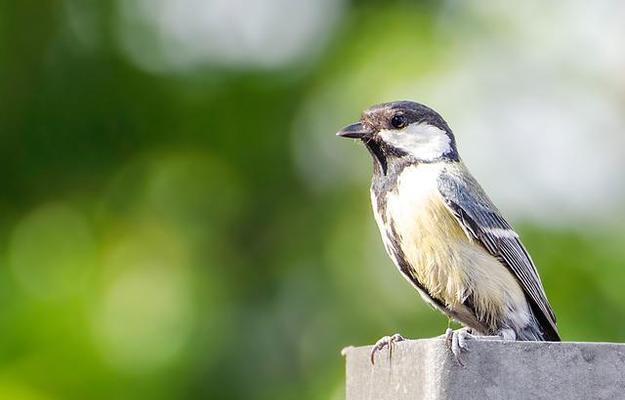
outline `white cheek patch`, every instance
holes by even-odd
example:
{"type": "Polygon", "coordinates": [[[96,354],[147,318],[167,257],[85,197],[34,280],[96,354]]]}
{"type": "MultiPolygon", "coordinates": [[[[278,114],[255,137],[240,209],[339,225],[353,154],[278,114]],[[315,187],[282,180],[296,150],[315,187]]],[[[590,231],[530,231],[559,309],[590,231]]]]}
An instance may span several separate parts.
{"type": "Polygon", "coordinates": [[[419,160],[430,161],[438,158],[451,151],[451,139],[444,131],[432,125],[425,123],[414,123],[401,130],[380,130],[379,135],[384,141],[392,146],[412,155],[419,160]]]}

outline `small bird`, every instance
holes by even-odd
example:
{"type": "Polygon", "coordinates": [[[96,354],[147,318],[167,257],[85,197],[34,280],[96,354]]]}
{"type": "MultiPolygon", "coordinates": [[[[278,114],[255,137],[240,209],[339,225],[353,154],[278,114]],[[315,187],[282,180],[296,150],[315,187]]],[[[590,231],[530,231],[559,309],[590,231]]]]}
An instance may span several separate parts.
{"type": "MultiPolygon", "coordinates": [[[[504,340],[541,341],[560,341],[555,315],[548,301],[535,265],[516,233],[494,205],[460,159],[454,135],[446,122],[437,112],[426,106],[412,101],[398,101],[375,105],[364,111],[359,122],[343,128],[336,135],[361,140],[373,158],[373,175],[371,189],[372,208],[386,251],[403,276],[415,287],[424,300],[464,326],[462,330],[445,332],[449,346],[460,364],[460,354],[467,346],[466,339],[481,336],[495,337],[504,340]]],[[[375,352],[404,339],[400,334],[380,338],[370,354],[373,363],[375,352]]]]}

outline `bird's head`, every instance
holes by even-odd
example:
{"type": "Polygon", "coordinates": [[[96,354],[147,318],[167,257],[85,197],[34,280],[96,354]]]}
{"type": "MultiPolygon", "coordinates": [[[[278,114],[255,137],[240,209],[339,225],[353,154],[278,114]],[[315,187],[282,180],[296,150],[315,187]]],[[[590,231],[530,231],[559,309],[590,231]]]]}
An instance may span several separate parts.
{"type": "Polygon", "coordinates": [[[426,106],[412,101],[398,101],[375,105],[364,111],[359,122],[346,126],[336,134],[342,137],[359,139],[363,142],[377,162],[384,174],[389,166],[397,162],[418,162],[455,161],[459,160],[453,133],[445,121],[437,112],[426,106]]]}

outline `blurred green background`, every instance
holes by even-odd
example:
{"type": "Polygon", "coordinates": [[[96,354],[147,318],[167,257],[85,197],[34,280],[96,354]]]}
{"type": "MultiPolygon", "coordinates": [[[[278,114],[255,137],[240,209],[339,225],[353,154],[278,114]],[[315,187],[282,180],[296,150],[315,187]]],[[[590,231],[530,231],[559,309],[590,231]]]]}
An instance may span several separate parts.
{"type": "Polygon", "coordinates": [[[625,341],[625,156],[625,47],[624,6],[618,1],[544,3],[459,1],[391,2],[314,0],[118,0],[1,0],[0,13],[0,398],[20,400],[89,399],[343,399],[343,361],[339,353],[343,346],[368,344],[394,331],[416,338],[443,334],[448,321],[426,306],[386,258],[370,209],[368,190],[371,161],[359,144],[334,138],[334,131],[358,118],[361,110],[374,103],[405,98],[419,100],[439,110],[454,129],[465,161],[519,231],[536,261],[565,340],[625,341]]]}

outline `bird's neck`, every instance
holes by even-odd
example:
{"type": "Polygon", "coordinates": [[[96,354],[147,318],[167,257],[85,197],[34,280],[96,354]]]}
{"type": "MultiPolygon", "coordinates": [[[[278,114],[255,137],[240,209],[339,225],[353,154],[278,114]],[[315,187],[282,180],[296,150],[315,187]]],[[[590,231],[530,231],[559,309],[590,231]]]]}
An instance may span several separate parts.
{"type": "Polygon", "coordinates": [[[373,166],[372,189],[377,195],[384,195],[395,188],[399,177],[404,169],[412,165],[417,165],[420,163],[413,160],[405,159],[385,159],[384,165],[374,157],[373,166]]]}

